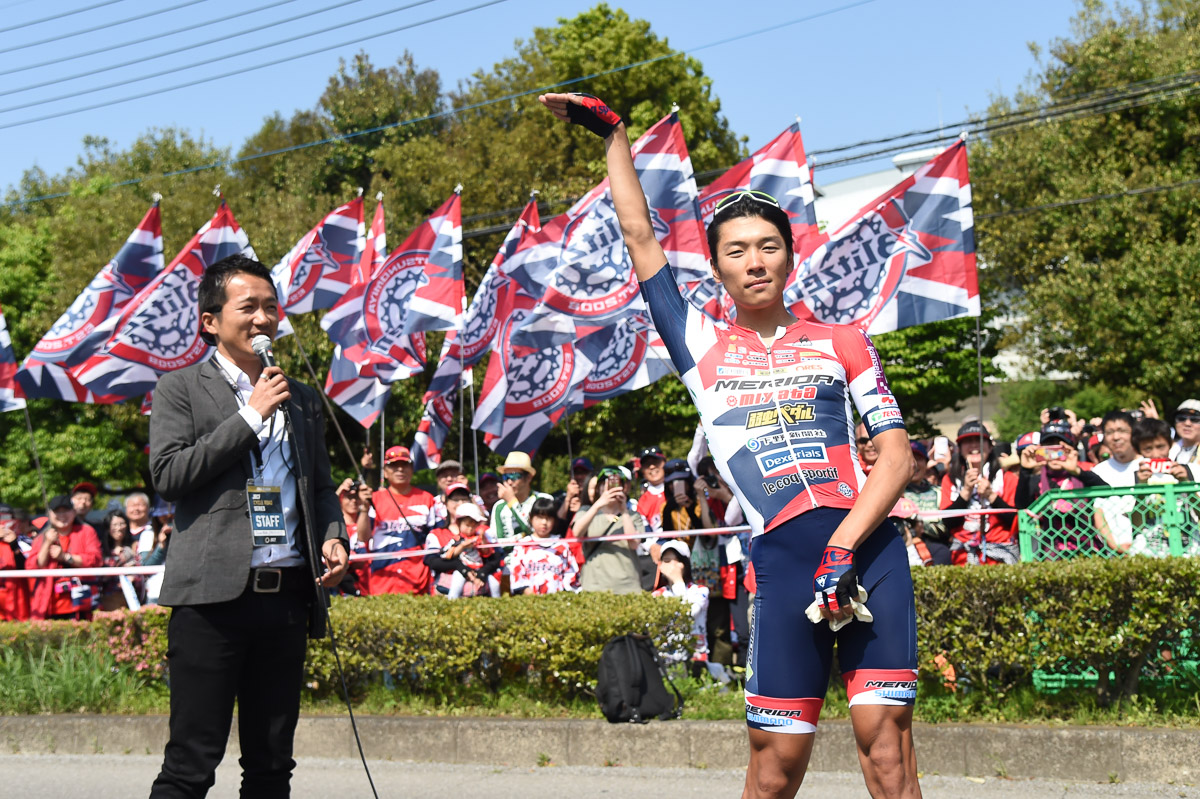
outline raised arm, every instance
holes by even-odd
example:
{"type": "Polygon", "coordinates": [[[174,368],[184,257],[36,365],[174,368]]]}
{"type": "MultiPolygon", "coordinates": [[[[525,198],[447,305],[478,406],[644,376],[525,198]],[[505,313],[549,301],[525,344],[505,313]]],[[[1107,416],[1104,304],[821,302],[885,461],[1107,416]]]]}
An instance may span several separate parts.
{"type": "Polygon", "coordinates": [[[655,237],[646,198],[637,175],[625,126],[622,119],[597,98],[584,94],[556,94],[541,95],[539,99],[558,119],[582,125],[605,140],[608,173],[613,201],[626,246],[639,281],[649,280],[667,263],[665,252],[655,237]]]}

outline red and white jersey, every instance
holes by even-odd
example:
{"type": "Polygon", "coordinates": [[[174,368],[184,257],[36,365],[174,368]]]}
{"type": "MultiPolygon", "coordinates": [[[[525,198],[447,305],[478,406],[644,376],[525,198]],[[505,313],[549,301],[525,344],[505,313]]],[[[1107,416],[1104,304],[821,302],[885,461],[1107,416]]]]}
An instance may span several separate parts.
{"type": "Polygon", "coordinates": [[[532,536],[526,536],[518,541],[508,559],[510,574],[510,584],[513,591],[524,588],[524,593],[545,594],[567,591],[579,591],[579,567],[567,541],[561,538],[553,537],[539,539],[532,536]]]}
{"type": "MultiPolygon", "coordinates": [[[[385,487],[375,491],[372,498],[375,515],[373,535],[370,548],[373,553],[419,549],[424,545],[429,529],[433,526],[432,511],[434,497],[422,489],[412,487],[407,495],[400,495],[385,487]]],[[[404,559],[371,561],[369,587],[371,595],[394,593],[428,593],[431,573],[420,557],[409,557],[404,559]]]]}
{"type": "Polygon", "coordinates": [[[636,508],[638,512],[646,522],[651,532],[662,533],[662,512],[666,502],[665,491],[665,484],[655,485],[647,484],[643,493],[638,499],[636,508]]]}
{"type": "Polygon", "coordinates": [[[769,348],[755,332],[733,324],[717,323],[682,298],[669,264],[640,286],[656,326],[698,410],[716,466],[735,492],[755,536],[815,507],[851,508],[866,479],[857,459],[851,401],[857,409],[871,437],[889,429],[905,429],[902,415],[887,383],[878,354],[866,334],[856,327],[801,320],[779,329],[769,348]]]}

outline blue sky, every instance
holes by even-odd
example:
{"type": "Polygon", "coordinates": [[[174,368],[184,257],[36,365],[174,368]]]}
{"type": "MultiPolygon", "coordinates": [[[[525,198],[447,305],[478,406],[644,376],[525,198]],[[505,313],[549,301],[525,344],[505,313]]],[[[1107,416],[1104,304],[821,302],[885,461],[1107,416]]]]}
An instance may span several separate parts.
{"type": "MultiPolygon", "coordinates": [[[[446,88],[513,53],[515,40],[595,5],[583,0],[509,0],[403,31],[270,67],[129,102],[114,102],[125,96],[235,70],[469,8],[486,0],[431,0],[388,14],[406,3],[384,0],[274,0],[275,7],[204,28],[202,22],[268,5],[272,0],[203,0],[147,18],[147,10],[176,6],[187,0],[117,0],[99,8],[16,29],[23,23],[97,4],[101,0],[67,0],[61,3],[0,0],[0,74],[0,110],[80,91],[81,96],[0,112],[0,186],[9,187],[32,165],[56,174],[76,162],[84,135],[102,136],[123,148],[150,127],[178,126],[235,150],[270,114],[312,107],[341,59],[365,48],[376,65],[390,64],[407,48],[420,66],[437,69],[446,88]],[[273,48],[269,43],[373,14],[378,18],[273,48]],[[331,6],[334,10],[234,38],[237,32],[331,6]],[[1,126],[95,104],[100,108],[14,127],[1,126]],[[211,59],[216,63],[134,83],[135,78],[211,59]],[[33,42],[98,26],[94,32],[29,47],[33,42]],[[82,73],[84,77],[25,91],[17,89],[82,73]],[[127,60],[137,63],[103,73],[98,70],[127,60]],[[57,59],[95,49],[101,52],[67,61],[57,59]],[[145,36],[148,42],[121,48],[115,45],[145,36]],[[219,41],[186,51],[179,48],[210,39],[219,41]]],[[[806,148],[816,150],[960,120],[971,111],[982,111],[995,94],[1012,94],[1036,66],[1027,43],[1046,44],[1069,33],[1075,0],[1011,0],[1001,3],[925,0],[714,1],[642,0],[620,5],[677,48],[696,52],[735,131],[756,148],[801,115],[806,148]],[[712,44],[737,34],[766,31],[725,45],[712,44]],[[782,23],[828,10],[827,15],[791,26],[782,23]]],[[[880,169],[887,161],[816,172],[818,183],[880,169]]]]}

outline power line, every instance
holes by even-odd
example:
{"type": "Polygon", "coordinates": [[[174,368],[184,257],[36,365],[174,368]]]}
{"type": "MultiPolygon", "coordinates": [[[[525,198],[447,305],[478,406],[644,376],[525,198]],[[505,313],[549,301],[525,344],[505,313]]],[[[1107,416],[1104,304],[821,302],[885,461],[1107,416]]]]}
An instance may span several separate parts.
{"type": "MultiPolygon", "coordinates": [[[[507,102],[533,94],[537,94],[595,78],[624,71],[686,54],[685,52],[673,52],[664,55],[544,86],[428,115],[328,137],[317,141],[305,142],[276,149],[160,174],[130,179],[111,184],[112,188],[136,185],[150,179],[161,179],[239,164],[245,162],[338,142],[373,133],[454,115],[497,103],[507,102]]],[[[783,22],[768,30],[774,31],[877,1],[872,0],[859,1],[783,22]]],[[[67,197],[71,192],[59,192],[5,202],[3,207],[13,208],[19,205],[67,197]]],[[[760,34],[760,30],[721,40],[727,42],[760,34]]],[[[702,49],[716,43],[711,43],[694,49],[702,49]]]]}
{"type": "Polygon", "coordinates": [[[40,45],[59,41],[88,33],[119,26],[126,23],[140,21],[144,19],[198,4],[206,0],[188,0],[172,6],[167,6],[150,10],[138,15],[111,22],[100,24],[72,32],[22,44],[6,47],[4,52],[9,53],[40,45]]]}
{"type": "Polygon", "coordinates": [[[1017,216],[1047,210],[1084,205],[1107,200],[1158,193],[1200,184],[1200,178],[1170,184],[1145,187],[1069,200],[1046,203],[1040,205],[976,215],[975,220],[981,220],[1017,216]]]}
{"type": "Polygon", "coordinates": [[[28,21],[2,28],[0,28],[0,33],[4,33],[12,31],[71,16],[98,8],[116,4],[124,0],[105,0],[93,4],[38,19],[28,21]]]}
{"type": "MultiPolygon", "coordinates": [[[[319,30],[287,37],[270,43],[258,45],[239,51],[216,56],[188,64],[141,75],[52,97],[40,99],[0,109],[0,114],[90,94],[94,92],[128,85],[219,62],[319,35],[324,35],[335,30],[374,20],[430,3],[436,0],[418,0],[383,12],[375,13],[337,24],[323,27],[319,30]]],[[[185,46],[170,49],[95,70],[82,72],[69,76],[0,92],[0,97],[97,74],[225,41],[237,37],[249,34],[363,1],[359,0],[349,0],[311,12],[295,15],[289,18],[238,31],[231,35],[216,37],[185,46]]]]}
{"type": "MultiPolygon", "coordinates": [[[[296,2],[298,0],[277,0],[254,8],[236,12],[222,17],[210,18],[168,31],[158,32],[149,35],[115,44],[99,47],[89,50],[62,54],[40,62],[30,62],[5,70],[0,70],[0,76],[51,66],[57,66],[73,60],[101,53],[107,53],[130,46],[161,39],[181,33],[194,31],[198,29],[256,13],[265,10],[296,2]]],[[[233,38],[242,34],[241,31],[229,34],[228,38],[233,38]]],[[[342,5],[349,5],[362,0],[348,0],[342,5]]],[[[25,88],[35,88],[31,86],[25,88]]]]}
{"type": "MultiPolygon", "coordinates": [[[[36,122],[65,117],[86,111],[118,104],[239,75],[367,41],[472,12],[483,8],[500,4],[509,0],[487,0],[476,5],[369,35],[279,58],[249,67],[227,71],[223,73],[115,99],[98,102],[68,110],[0,125],[0,130],[15,128],[36,122]]],[[[434,0],[420,0],[410,5],[421,5],[434,0]]],[[[5,111],[26,106],[16,106],[5,111]]],[[[114,84],[99,88],[111,88],[114,84]]],[[[90,93],[95,90],[89,90],[83,93],[90,93]]]]}

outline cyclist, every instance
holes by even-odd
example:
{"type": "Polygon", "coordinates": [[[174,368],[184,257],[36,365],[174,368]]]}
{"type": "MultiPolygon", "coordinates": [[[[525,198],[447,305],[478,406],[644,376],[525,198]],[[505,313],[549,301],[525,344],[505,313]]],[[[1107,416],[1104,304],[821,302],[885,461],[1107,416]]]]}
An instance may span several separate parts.
{"type": "Polygon", "coordinates": [[[751,558],[758,583],[745,691],[751,753],[743,797],[794,797],[805,774],[837,640],[859,757],[868,789],[873,796],[920,797],[911,728],[917,662],[913,591],[904,543],[886,518],[911,474],[911,454],[905,427],[874,347],[860,329],[795,319],[784,303],[783,290],[794,261],[789,217],[769,195],[748,191],[733,193],[718,206],[707,232],[712,272],[737,306],[736,324],[717,324],[684,300],[654,230],[622,119],[597,98],[578,94],[547,94],[539,99],[557,118],[583,125],[604,139],[612,198],[627,248],[655,325],[698,409],[718,470],[735,491],[753,532],[751,558]],[[879,455],[868,480],[858,463],[850,403],[857,408],[879,455]],[[812,574],[819,620],[814,624],[804,617],[811,598],[796,590],[798,576],[812,574]],[[862,584],[876,620],[853,621],[862,584]]]}

